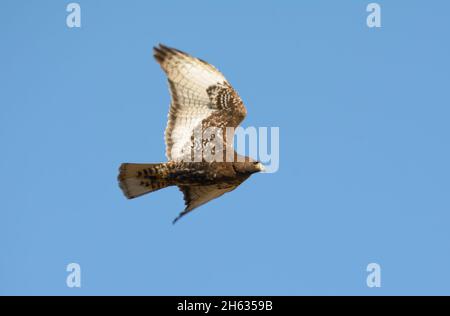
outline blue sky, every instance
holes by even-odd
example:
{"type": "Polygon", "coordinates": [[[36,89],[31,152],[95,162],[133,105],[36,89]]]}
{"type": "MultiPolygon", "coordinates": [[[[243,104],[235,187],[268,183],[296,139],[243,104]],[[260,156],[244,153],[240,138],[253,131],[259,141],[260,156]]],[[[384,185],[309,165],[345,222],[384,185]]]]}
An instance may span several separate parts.
{"type": "Polygon", "coordinates": [[[0,175],[0,294],[32,294],[89,295],[100,294],[181,295],[450,294],[450,166],[450,99],[448,91],[450,80],[449,1],[378,1],[382,9],[382,28],[366,27],[366,1],[151,1],[80,1],[82,27],[70,29],[65,24],[67,1],[2,1],[0,5],[0,175]],[[277,173],[255,175],[236,190],[198,209],[175,225],[170,222],[183,208],[183,198],[175,187],[134,200],[125,200],[116,183],[117,169],[121,162],[156,162],[165,160],[163,135],[169,100],[165,77],[152,57],[151,47],[160,42],[187,51],[217,66],[235,87],[247,105],[248,115],[242,126],[276,126],[280,128],[280,168],[277,173]],[[81,265],[81,288],[66,287],[66,266],[73,261],[81,265]],[[366,266],[373,261],[381,265],[382,288],[368,288],[366,266]]]}

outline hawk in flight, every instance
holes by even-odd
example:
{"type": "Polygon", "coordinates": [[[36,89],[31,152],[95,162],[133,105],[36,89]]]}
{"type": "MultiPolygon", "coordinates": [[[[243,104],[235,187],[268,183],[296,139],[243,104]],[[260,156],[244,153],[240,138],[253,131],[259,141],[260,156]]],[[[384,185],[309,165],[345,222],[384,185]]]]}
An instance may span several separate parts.
{"type": "Polygon", "coordinates": [[[127,198],[131,199],[169,186],[178,186],[183,193],[186,207],[173,222],[198,207],[233,190],[254,173],[265,170],[260,162],[239,155],[234,151],[233,144],[234,130],[246,116],[246,108],[237,93],[219,71],[213,66],[202,60],[191,56],[179,50],[160,45],[154,48],[154,57],[167,76],[171,95],[171,101],[165,133],[166,155],[169,162],[145,164],[124,163],[120,166],[118,179],[120,187],[127,198]],[[215,159],[207,158],[206,153],[212,154],[215,159]],[[214,131],[205,136],[205,130],[214,131]],[[227,131],[231,130],[231,136],[227,131]]]}

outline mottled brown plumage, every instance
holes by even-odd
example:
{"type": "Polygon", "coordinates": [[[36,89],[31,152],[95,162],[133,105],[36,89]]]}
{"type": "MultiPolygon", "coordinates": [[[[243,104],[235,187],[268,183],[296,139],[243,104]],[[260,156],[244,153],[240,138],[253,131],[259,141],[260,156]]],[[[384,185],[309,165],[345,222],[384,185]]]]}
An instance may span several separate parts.
{"type": "Polygon", "coordinates": [[[252,174],[263,170],[262,164],[247,157],[241,157],[233,149],[232,139],[227,140],[225,128],[229,127],[236,128],[246,116],[246,110],[242,101],[236,92],[221,73],[213,66],[202,60],[193,57],[183,52],[163,45],[154,48],[154,56],[167,76],[171,97],[171,102],[165,134],[167,163],[139,164],[125,163],[121,165],[118,179],[121,188],[127,198],[133,198],[170,186],[176,185],[183,192],[186,208],[174,221],[175,222],[184,215],[199,206],[236,188],[252,174]],[[200,135],[209,128],[215,131],[206,137],[195,137],[199,131],[200,135]],[[207,159],[206,152],[215,154],[216,150],[220,159],[215,160],[207,159]],[[232,161],[226,160],[226,153],[231,153],[232,161]]]}

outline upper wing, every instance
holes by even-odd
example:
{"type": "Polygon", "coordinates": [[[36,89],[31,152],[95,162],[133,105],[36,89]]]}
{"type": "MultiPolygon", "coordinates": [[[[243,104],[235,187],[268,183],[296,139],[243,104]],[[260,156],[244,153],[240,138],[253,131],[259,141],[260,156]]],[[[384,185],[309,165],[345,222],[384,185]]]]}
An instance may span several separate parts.
{"type": "Polygon", "coordinates": [[[226,193],[231,191],[235,189],[238,185],[221,186],[217,184],[218,185],[196,186],[179,186],[179,189],[183,192],[186,208],[178,216],[173,222],[174,223],[182,217],[194,209],[212,200],[221,196],[226,193]]]}
{"type": "Polygon", "coordinates": [[[167,47],[163,45],[154,48],[154,56],[167,76],[171,95],[171,103],[165,135],[167,160],[185,160],[187,156],[191,157],[191,149],[197,147],[193,142],[193,133],[196,128],[213,127],[237,127],[241,121],[245,118],[246,110],[240,98],[222,74],[213,66],[203,61],[178,50],[167,47]]]}

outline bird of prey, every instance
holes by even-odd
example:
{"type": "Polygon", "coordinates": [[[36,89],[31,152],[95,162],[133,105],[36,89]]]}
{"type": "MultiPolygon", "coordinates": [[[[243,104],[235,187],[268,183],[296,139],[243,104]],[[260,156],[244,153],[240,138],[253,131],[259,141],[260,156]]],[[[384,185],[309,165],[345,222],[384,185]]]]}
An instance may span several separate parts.
{"type": "Polygon", "coordinates": [[[118,179],[120,187],[126,197],[131,199],[170,186],[178,186],[184,195],[185,209],[174,219],[173,223],[194,209],[233,190],[254,173],[265,170],[261,163],[250,158],[238,155],[233,148],[233,133],[231,137],[224,132],[225,128],[236,128],[246,116],[246,109],[241,99],[226,79],[215,67],[204,61],[179,50],[161,44],[154,48],[154,57],[168,78],[171,101],[165,137],[167,163],[124,163],[120,166],[118,179]],[[232,155],[219,154],[215,156],[224,159],[204,159],[205,147],[215,155],[215,149],[232,155]],[[218,131],[199,138],[194,136],[195,132],[203,132],[209,128],[218,131]],[[200,159],[192,158],[199,153],[200,159]],[[208,147],[212,142],[216,145],[208,147]]]}

